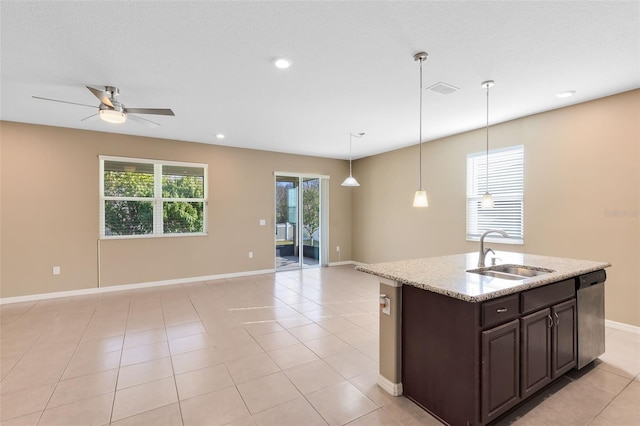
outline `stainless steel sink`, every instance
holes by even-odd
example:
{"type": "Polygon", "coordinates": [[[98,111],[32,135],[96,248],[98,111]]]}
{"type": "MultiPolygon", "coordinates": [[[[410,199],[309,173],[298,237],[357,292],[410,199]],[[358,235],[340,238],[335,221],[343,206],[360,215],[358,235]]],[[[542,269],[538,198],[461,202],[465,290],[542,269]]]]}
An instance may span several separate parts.
{"type": "Polygon", "coordinates": [[[526,277],[517,275],[487,270],[483,271],[479,271],[471,270],[466,272],[469,272],[474,273],[485,276],[510,280],[523,280],[528,277],[526,277]]]}
{"type": "Polygon", "coordinates": [[[498,265],[487,268],[491,271],[496,271],[510,274],[523,276],[527,277],[531,277],[548,274],[555,271],[549,269],[516,265],[498,265]]]}
{"type": "Polygon", "coordinates": [[[510,264],[506,265],[497,265],[478,269],[468,270],[467,272],[498,278],[512,280],[521,280],[550,273],[555,271],[549,269],[543,268],[520,265],[513,265],[510,264]]]}

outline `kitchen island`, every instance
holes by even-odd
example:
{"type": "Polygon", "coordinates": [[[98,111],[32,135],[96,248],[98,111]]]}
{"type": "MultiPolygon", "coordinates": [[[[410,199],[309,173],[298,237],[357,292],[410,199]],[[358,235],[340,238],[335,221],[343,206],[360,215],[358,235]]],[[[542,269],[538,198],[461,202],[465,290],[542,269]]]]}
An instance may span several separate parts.
{"type": "Polygon", "coordinates": [[[380,315],[380,367],[378,385],[393,395],[404,395],[446,423],[456,425],[488,424],[577,365],[576,277],[603,274],[609,263],[506,252],[496,252],[499,265],[523,265],[532,272],[541,273],[531,277],[509,277],[505,275],[484,275],[492,267],[478,268],[478,253],[472,253],[358,266],[358,270],[378,276],[380,281],[381,303],[385,308],[380,315]]]}

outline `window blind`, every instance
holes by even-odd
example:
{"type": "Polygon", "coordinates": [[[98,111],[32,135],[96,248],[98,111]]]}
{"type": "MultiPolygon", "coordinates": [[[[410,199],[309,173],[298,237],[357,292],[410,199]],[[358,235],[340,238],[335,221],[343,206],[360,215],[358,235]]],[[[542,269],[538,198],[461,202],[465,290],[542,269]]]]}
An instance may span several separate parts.
{"type": "Polygon", "coordinates": [[[482,196],[487,190],[487,157],[486,152],[468,154],[467,159],[467,240],[478,241],[482,233],[490,229],[500,229],[505,231],[510,235],[509,239],[491,233],[486,240],[507,243],[522,244],[524,240],[523,219],[524,169],[524,147],[520,145],[502,149],[489,151],[489,168],[488,191],[492,194],[494,202],[494,209],[486,209],[481,207],[482,196]]]}

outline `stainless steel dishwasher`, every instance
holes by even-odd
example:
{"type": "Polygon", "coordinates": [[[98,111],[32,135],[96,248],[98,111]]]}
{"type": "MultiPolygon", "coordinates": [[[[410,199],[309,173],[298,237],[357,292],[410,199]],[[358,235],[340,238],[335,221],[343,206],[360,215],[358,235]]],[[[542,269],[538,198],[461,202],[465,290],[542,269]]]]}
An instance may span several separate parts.
{"type": "Polygon", "coordinates": [[[583,368],[605,352],[604,302],[604,285],[606,278],[606,274],[604,270],[600,270],[576,277],[577,321],[577,352],[578,356],[577,367],[579,369],[583,368]]]}

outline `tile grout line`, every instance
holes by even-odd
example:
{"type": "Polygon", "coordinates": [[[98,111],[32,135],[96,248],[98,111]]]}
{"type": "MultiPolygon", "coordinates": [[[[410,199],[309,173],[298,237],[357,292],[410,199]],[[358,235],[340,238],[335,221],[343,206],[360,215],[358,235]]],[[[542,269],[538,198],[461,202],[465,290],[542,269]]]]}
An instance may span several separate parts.
{"type": "Polygon", "coordinates": [[[120,353],[120,358],[118,364],[118,372],[116,376],[116,382],[115,384],[113,398],[111,406],[111,411],[109,416],[109,420],[108,424],[110,425],[112,422],[115,405],[115,401],[118,389],[118,384],[120,377],[120,370],[124,348],[124,342],[126,338],[127,331],[127,327],[129,320],[131,309],[131,293],[129,293],[128,305],[127,314],[127,319],[125,322],[125,326],[123,338],[122,345],[120,353]]]}
{"type": "MultiPolygon", "coordinates": [[[[286,377],[290,384],[294,387],[321,418],[328,424],[330,424],[328,419],[327,419],[321,414],[307,397],[291,380],[286,373],[277,363],[269,353],[270,352],[265,351],[265,353],[274,363],[279,368],[281,373],[286,377]]],[[[299,341],[299,343],[312,352],[323,362],[330,368],[334,370],[339,375],[344,379],[343,382],[347,382],[353,386],[349,381],[349,379],[345,377],[336,370],[321,357],[317,354],[311,349],[306,346],[303,341],[299,341]]],[[[304,313],[300,313],[306,318],[312,321],[312,323],[320,327],[324,330],[328,332],[331,336],[335,337],[342,341],[339,337],[334,335],[331,331],[327,330],[312,319],[305,316],[304,313]]],[[[362,395],[370,401],[377,407],[376,410],[382,407],[375,402],[371,400],[367,395],[361,392],[356,388],[362,395]]],[[[329,385],[310,393],[314,393],[328,388],[335,385],[329,385]]],[[[294,368],[301,365],[307,364],[316,360],[312,360],[295,366],[290,368],[294,368]]],[[[250,333],[248,333],[255,342],[261,347],[262,347],[256,340],[254,336],[250,333]]],[[[263,412],[267,410],[284,404],[291,401],[287,401],[274,407],[273,407],[260,411],[263,412]]],[[[348,343],[344,342],[345,344],[353,349],[358,350],[352,346],[348,343]]],[[[266,377],[277,374],[276,372],[262,377],[266,377]]],[[[305,326],[310,324],[299,326],[290,328],[296,328],[305,326]]],[[[284,328],[284,331],[286,331],[290,333],[288,328],[284,328]]],[[[288,302],[286,306],[290,306],[288,302]]],[[[356,323],[355,326],[360,327],[356,323]]],[[[265,333],[268,334],[273,334],[271,333],[265,333]]],[[[370,413],[366,413],[366,415],[370,413]]],[[[354,421],[358,419],[354,419],[354,421]]]]}
{"type": "MultiPolygon", "coordinates": [[[[165,336],[167,339],[167,344],[169,352],[169,356],[171,364],[173,381],[175,386],[177,402],[181,420],[181,421],[184,426],[184,419],[181,402],[174,365],[173,359],[173,355],[171,351],[171,346],[169,343],[169,338],[167,330],[167,326],[165,314],[165,307],[162,302],[162,297],[160,297],[160,304],[164,327],[165,336]]],[[[189,302],[198,316],[202,324],[202,319],[200,315],[195,307],[187,289],[185,288],[184,284],[181,284],[180,287],[186,294],[189,300],[189,302]]]]}
{"type": "MultiPolygon", "coordinates": [[[[281,373],[287,380],[300,394],[304,399],[323,420],[328,425],[330,424],[327,419],[324,418],[324,417],[308,399],[304,393],[294,384],[286,374],[283,369],[279,366],[273,357],[266,351],[264,351],[265,355],[269,357],[276,366],[278,367],[279,371],[262,377],[266,377],[277,374],[277,373],[281,373]]],[[[243,328],[255,342],[258,345],[264,350],[261,345],[260,345],[252,334],[247,331],[245,327],[243,327],[243,328]]],[[[299,343],[309,350],[317,356],[318,356],[318,359],[323,359],[320,357],[314,352],[304,344],[304,342],[299,341],[299,343]]],[[[271,407],[261,411],[259,412],[263,412],[276,407],[284,404],[291,401],[291,400],[278,405],[274,407],[271,407]]],[[[288,332],[289,328],[284,327],[276,320],[277,323],[282,327],[283,327],[283,330],[288,332]]],[[[238,392],[243,400],[244,403],[244,399],[238,389],[238,392]]],[[[289,308],[291,306],[287,303],[283,301],[289,308]]],[[[248,410],[251,416],[253,418],[253,414],[248,410]]],[[[315,321],[311,320],[313,324],[316,324],[315,321]]],[[[268,334],[273,334],[271,333],[265,333],[268,334]]],[[[299,364],[302,365],[307,363],[302,363],[304,364],[299,364]]],[[[291,328],[295,328],[297,327],[293,327],[291,328]]],[[[296,338],[296,340],[300,340],[298,339],[296,338]]],[[[311,362],[313,361],[308,361],[311,362]]],[[[295,367],[290,367],[293,368],[295,367]]],[[[245,404],[246,406],[246,401],[245,404]]]]}
{"type": "MultiPolygon", "coordinates": [[[[37,425],[41,421],[45,411],[46,411],[48,406],[60,383],[64,374],[69,366],[82,340],[82,338],[88,329],[91,322],[95,316],[95,313],[97,309],[97,304],[92,311],[91,317],[87,323],[83,332],[77,342],[74,349],[65,366],[60,376],[55,384],[54,388],[45,405],[36,423],[37,425]]],[[[60,314],[60,311],[57,312],[56,317],[60,314]]]]}
{"type": "MultiPolygon", "coordinates": [[[[233,384],[233,386],[236,390],[249,414],[251,417],[251,414],[239,390],[229,371],[224,359],[220,356],[222,363],[233,384]]],[[[208,337],[210,338],[208,330],[204,326],[204,321],[198,310],[194,304],[191,295],[187,289],[185,289],[188,298],[189,298],[191,305],[196,313],[208,337]]],[[[210,287],[205,283],[205,289],[209,292],[219,301],[221,300],[210,287]]],[[[178,394],[178,397],[181,415],[182,415],[181,401],[178,394]]],[[[213,341],[214,345],[212,347],[218,350],[218,349],[213,341]]],[[[227,387],[219,390],[230,388],[231,386],[227,387]]],[[[195,398],[201,395],[198,395],[191,398],[195,398]]],[[[209,368],[210,367],[204,367],[200,369],[209,368]]],[[[182,418],[183,424],[184,426],[184,418],[182,418]]],[[[208,392],[211,393],[218,391],[208,392]]],[[[177,388],[177,382],[176,384],[176,390],[177,388]]],[[[173,365],[173,358],[172,363],[173,365]]],[[[174,375],[175,378],[175,372],[174,375]]]]}
{"type": "MultiPolygon", "coordinates": [[[[252,414],[248,407],[248,406],[237,386],[237,384],[231,375],[224,359],[220,356],[221,361],[222,359],[222,364],[230,377],[234,387],[242,402],[247,412],[252,419],[252,414]]],[[[189,294],[187,290],[187,294],[196,313],[200,319],[200,322],[204,324],[204,323],[201,316],[197,309],[193,304],[193,300],[189,294]]],[[[215,296],[218,301],[220,301],[220,298],[214,293],[210,287],[205,284],[206,288],[210,292],[215,296]]],[[[221,390],[226,389],[232,387],[230,386],[226,387],[228,388],[219,389],[221,390]]],[[[214,341],[214,345],[213,347],[217,349],[217,348],[214,341]]],[[[206,334],[208,335],[209,334],[205,327],[206,334]]],[[[235,421],[235,420],[231,421],[226,424],[231,423],[235,421]]],[[[247,332],[252,338],[251,334],[247,332]]],[[[199,396],[194,396],[193,398],[200,396],[198,395],[199,396]]],[[[183,426],[184,424],[184,418],[183,420],[183,426]]],[[[177,385],[176,383],[176,387],[177,389],[177,385]]],[[[210,392],[208,393],[212,393],[214,392],[210,392]]],[[[181,410],[181,414],[182,416],[182,412],[181,410]]],[[[258,344],[257,341],[256,344],[258,344]]],[[[240,419],[235,419],[238,420],[240,419]]]]}
{"type": "Polygon", "coordinates": [[[626,389],[633,383],[634,379],[631,379],[615,396],[599,411],[595,414],[593,418],[586,424],[589,425],[617,399],[622,393],[625,389],[626,389]]]}

